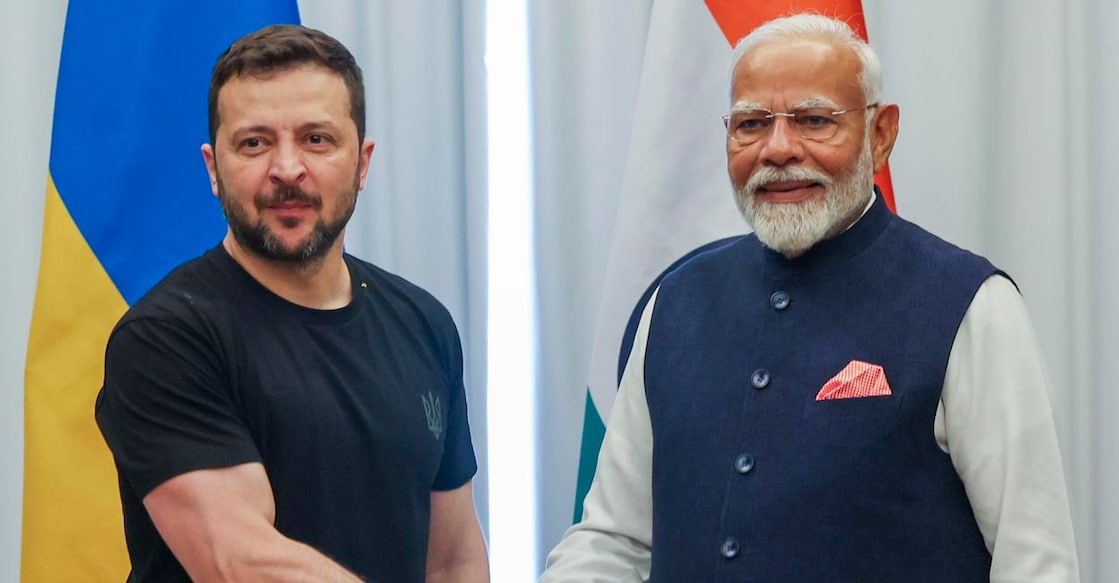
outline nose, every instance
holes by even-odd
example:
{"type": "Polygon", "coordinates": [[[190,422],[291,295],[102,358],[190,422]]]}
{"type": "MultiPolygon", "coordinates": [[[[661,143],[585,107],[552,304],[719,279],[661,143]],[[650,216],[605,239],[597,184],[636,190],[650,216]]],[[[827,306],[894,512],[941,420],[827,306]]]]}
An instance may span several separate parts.
{"type": "Polygon", "coordinates": [[[802,136],[793,128],[791,119],[782,116],[776,118],[767,135],[762,138],[762,147],[760,151],[760,156],[762,163],[768,166],[783,166],[803,162],[803,149],[802,136]]]}
{"type": "Polygon", "coordinates": [[[273,182],[284,184],[297,184],[306,176],[306,168],[301,150],[289,140],[281,140],[273,150],[269,175],[273,182]]]}

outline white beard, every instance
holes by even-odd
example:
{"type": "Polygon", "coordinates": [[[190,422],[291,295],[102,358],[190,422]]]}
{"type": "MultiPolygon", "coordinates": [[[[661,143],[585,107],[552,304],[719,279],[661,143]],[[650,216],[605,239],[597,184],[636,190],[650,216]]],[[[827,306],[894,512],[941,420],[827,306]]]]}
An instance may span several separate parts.
{"type": "Polygon", "coordinates": [[[873,187],[873,161],[869,139],[864,139],[864,145],[856,164],[846,173],[838,177],[801,167],[778,168],[764,167],[751,176],[745,185],[734,184],[736,201],[741,213],[763,244],[789,258],[797,257],[822,240],[834,236],[850,225],[859,215],[868,200],[873,187]],[[755,193],[766,184],[779,181],[810,181],[820,183],[824,188],[824,196],[797,203],[777,203],[757,200],[755,193]]]}

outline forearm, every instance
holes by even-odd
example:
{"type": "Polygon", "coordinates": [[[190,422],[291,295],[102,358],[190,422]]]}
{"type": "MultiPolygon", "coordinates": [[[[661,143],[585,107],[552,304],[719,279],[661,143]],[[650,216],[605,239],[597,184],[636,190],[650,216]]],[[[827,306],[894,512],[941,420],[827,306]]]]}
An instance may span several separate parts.
{"type": "Polygon", "coordinates": [[[194,581],[219,583],[246,581],[274,583],[319,582],[342,583],[360,583],[362,579],[349,571],[327,556],[308,545],[285,537],[268,525],[269,532],[242,533],[216,540],[209,549],[198,548],[195,557],[178,557],[194,581]]]}
{"type": "Polygon", "coordinates": [[[483,556],[470,559],[433,570],[427,570],[426,581],[430,583],[488,583],[489,579],[488,560],[483,556]]]}
{"type": "Polygon", "coordinates": [[[290,544],[274,549],[270,552],[248,557],[238,563],[237,568],[233,570],[233,575],[223,580],[230,581],[253,581],[283,583],[308,582],[359,583],[363,580],[320,552],[306,545],[289,540],[290,544]]]}
{"type": "Polygon", "coordinates": [[[488,559],[486,546],[474,507],[472,482],[468,482],[459,488],[448,491],[434,491],[431,496],[432,512],[426,566],[426,581],[436,583],[487,583],[489,579],[488,559]]]}
{"type": "Polygon", "coordinates": [[[613,583],[642,583],[648,579],[651,559],[650,548],[644,543],[612,531],[593,528],[582,522],[568,529],[561,541],[548,555],[545,570],[539,579],[539,583],[577,583],[609,581],[613,583]]]}

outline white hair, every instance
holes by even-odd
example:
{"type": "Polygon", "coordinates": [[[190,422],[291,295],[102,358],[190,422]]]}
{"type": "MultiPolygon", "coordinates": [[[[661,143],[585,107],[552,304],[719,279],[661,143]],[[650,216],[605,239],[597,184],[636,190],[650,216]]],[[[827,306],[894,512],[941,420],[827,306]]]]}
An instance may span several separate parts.
{"type": "Polygon", "coordinates": [[[809,13],[802,13],[769,21],[755,29],[737,43],[731,61],[728,86],[733,88],[733,74],[735,68],[746,52],[764,42],[774,40],[810,36],[820,36],[834,40],[854,50],[861,64],[858,80],[862,88],[867,104],[877,103],[882,99],[883,87],[881,63],[871,46],[859,37],[847,23],[824,15],[809,13]]]}

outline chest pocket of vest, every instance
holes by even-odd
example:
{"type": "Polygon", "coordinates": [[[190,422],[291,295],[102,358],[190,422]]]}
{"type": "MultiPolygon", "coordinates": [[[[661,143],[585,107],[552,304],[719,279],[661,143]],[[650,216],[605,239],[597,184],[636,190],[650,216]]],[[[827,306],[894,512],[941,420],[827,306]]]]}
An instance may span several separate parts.
{"type": "Polygon", "coordinates": [[[887,396],[863,397],[823,400],[810,400],[805,405],[803,413],[803,429],[806,434],[818,436],[818,444],[835,447],[874,447],[882,444],[906,425],[904,409],[905,394],[895,394],[887,396]]]}

